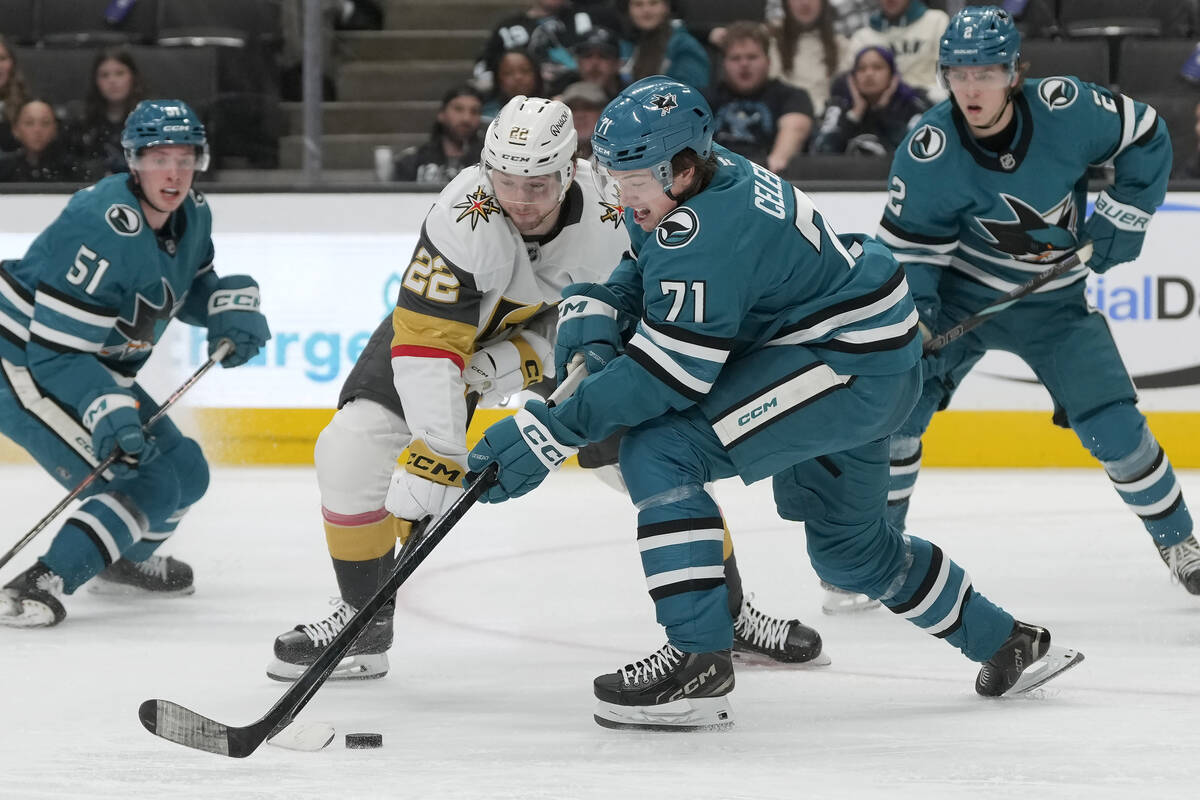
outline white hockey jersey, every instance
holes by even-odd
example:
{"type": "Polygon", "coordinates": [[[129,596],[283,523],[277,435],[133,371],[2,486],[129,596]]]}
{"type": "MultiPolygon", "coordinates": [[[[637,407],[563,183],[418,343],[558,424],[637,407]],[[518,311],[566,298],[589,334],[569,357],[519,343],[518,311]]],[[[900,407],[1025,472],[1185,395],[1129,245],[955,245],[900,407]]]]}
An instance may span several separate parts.
{"type": "MultiPolygon", "coordinates": [[[[560,301],[563,287],[578,281],[600,282],[607,278],[630,245],[620,207],[602,201],[595,189],[589,163],[577,161],[578,172],[564,199],[559,224],[547,234],[526,239],[511,225],[493,194],[482,164],[463,171],[441,192],[424,221],[417,247],[406,271],[393,316],[391,354],[394,383],[414,438],[462,445],[466,431],[463,370],[475,350],[502,339],[560,301]]],[[[556,314],[544,314],[530,326],[553,343],[556,314]]]]}

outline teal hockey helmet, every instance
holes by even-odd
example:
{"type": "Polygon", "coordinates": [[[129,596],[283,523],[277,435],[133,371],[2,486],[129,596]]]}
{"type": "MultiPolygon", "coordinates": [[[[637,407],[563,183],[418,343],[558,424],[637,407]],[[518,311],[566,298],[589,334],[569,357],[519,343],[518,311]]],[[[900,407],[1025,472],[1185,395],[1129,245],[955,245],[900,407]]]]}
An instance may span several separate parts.
{"type": "Polygon", "coordinates": [[[625,89],[605,107],[596,125],[591,142],[598,176],[609,172],[649,169],[667,191],[674,180],[670,163],[673,156],[690,148],[703,160],[711,155],[714,125],[711,109],[699,91],[692,87],[662,75],[656,75],[639,80],[625,89]]]}
{"type": "Polygon", "coordinates": [[[949,67],[981,66],[997,64],[1005,65],[1015,71],[1020,52],[1021,36],[1008,11],[996,6],[968,6],[954,15],[940,40],[938,62],[940,68],[949,67]]]}
{"type": "Polygon", "coordinates": [[[133,167],[140,152],[150,147],[170,145],[193,146],[196,151],[196,170],[202,171],[208,168],[209,150],[205,126],[196,112],[186,103],[180,100],[143,100],[127,116],[121,139],[127,162],[133,167]]]}

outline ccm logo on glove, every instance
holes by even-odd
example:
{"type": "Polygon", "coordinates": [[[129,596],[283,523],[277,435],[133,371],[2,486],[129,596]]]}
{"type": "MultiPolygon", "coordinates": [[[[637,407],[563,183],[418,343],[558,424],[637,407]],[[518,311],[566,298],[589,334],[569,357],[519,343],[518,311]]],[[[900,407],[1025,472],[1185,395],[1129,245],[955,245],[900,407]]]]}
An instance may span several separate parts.
{"type": "Polygon", "coordinates": [[[237,311],[254,310],[258,309],[261,303],[259,290],[257,286],[238,289],[218,289],[209,297],[208,310],[209,315],[233,310],[237,311]]]}
{"type": "Polygon", "coordinates": [[[525,409],[519,409],[514,417],[522,434],[531,450],[548,469],[558,469],[566,459],[576,451],[572,447],[570,453],[564,453],[557,442],[550,436],[548,430],[529,412],[525,409]]]}
{"type": "Polygon", "coordinates": [[[415,440],[409,447],[409,454],[405,467],[407,471],[443,485],[456,487],[460,485],[463,479],[464,471],[462,467],[453,461],[437,456],[422,440],[415,440]]]}

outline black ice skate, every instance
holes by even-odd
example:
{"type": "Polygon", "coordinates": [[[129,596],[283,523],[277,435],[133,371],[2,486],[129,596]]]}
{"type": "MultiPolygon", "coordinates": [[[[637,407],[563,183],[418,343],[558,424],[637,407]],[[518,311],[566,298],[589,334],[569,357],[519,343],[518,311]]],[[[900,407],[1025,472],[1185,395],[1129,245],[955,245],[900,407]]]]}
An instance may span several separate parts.
{"type": "Polygon", "coordinates": [[[826,666],[832,662],[823,651],[821,638],[818,632],[795,619],[785,620],[767,615],[752,606],[753,594],[744,598],[739,615],[734,624],[733,659],[740,664],[763,666],[791,665],[796,666],[826,666]]]}
{"type": "MultiPolygon", "coordinates": [[[[295,681],[318,657],[327,645],[345,626],[347,622],[356,612],[355,608],[342,600],[335,599],[336,609],[326,618],[311,624],[301,624],[277,637],[274,644],[274,660],[268,665],[267,674],[272,679],[287,682],[295,681]]],[[[389,665],[386,653],[393,641],[393,618],[395,607],[393,602],[382,607],[370,623],[357,638],[344,658],[329,676],[329,680],[356,680],[382,678],[388,673],[389,665]]]]}
{"type": "Polygon", "coordinates": [[[170,557],[152,555],[143,562],[135,562],[122,558],[112,564],[88,582],[88,591],[93,594],[110,595],[169,597],[190,595],[194,593],[193,572],[188,564],[170,557]]]}
{"type": "Polygon", "coordinates": [[[39,561],[7,584],[0,593],[0,625],[22,628],[47,627],[56,625],[65,619],[66,611],[60,600],[63,593],[63,581],[60,577],[39,561]]]}
{"type": "Polygon", "coordinates": [[[1193,535],[1172,546],[1157,546],[1161,558],[1171,571],[1173,579],[1179,581],[1189,593],[1200,596],[1200,544],[1193,535]]]}
{"type": "Polygon", "coordinates": [[[655,653],[639,661],[625,666],[615,673],[598,676],[594,681],[594,693],[598,700],[594,718],[601,726],[618,729],[681,731],[729,728],[734,722],[727,696],[734,687],[734,675],[730,650],[702,653],[684,653],[668,643],[655,653]]]}
{"type": "Polygon", "coordinates": [[[994,697],[1020,694],[1038,687],[1085,659],[1083,654],[1075,650],[1052,646],[1050,632],[1043,628],[1016,621],[1010,636],[995,654],[984,663],[977,676],[976,691],[981,695],[994,697]]]}
{"type": "Polygon", "coordinates": [[[864,594],[847,591],[823,580],[819,582],[825,593],[822,602],[822,612],[828,615],[854,613],[881,607],[881,602],[864,594]]]}

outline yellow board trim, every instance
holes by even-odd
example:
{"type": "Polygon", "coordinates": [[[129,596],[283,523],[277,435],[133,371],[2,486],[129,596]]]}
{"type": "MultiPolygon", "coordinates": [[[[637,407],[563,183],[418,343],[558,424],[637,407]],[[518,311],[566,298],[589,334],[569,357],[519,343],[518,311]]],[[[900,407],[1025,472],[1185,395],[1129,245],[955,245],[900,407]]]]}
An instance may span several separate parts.
{"type": "MultiPolygon", "coordinates": [[[[974,467],[1085,467],[1097,465],[1072,432],[1052,425],[1049,411],[947,411],[937,414],[925,438],[923,466],[974,467]]],[[[204,409],[187,409],[173,415],[187,434],[198,437],[212,463],[242,465],[311,465],[315,439],[334,414],[331,409],[204,409]]],[[[1147,412],[1150,427],[1177,468],[1200,468],[1200,412],[1147,412]]],[[[489,425],[513,412],[505,410],[478,409],[467,437],[472,446],[489,425]]],[[[20,448],[0,436],[0,462],[32,462],[20,448]]]]}

